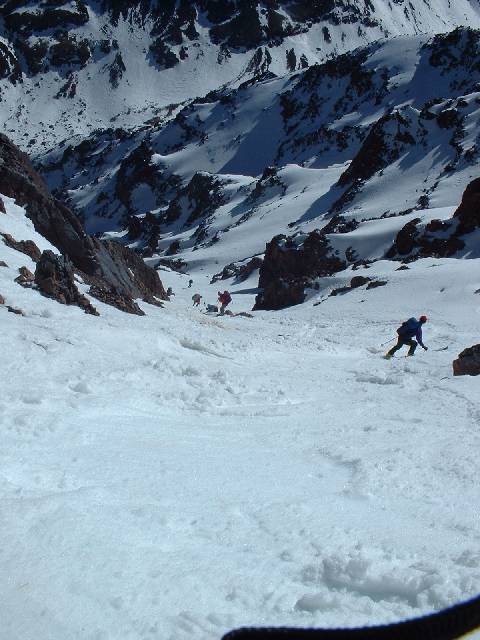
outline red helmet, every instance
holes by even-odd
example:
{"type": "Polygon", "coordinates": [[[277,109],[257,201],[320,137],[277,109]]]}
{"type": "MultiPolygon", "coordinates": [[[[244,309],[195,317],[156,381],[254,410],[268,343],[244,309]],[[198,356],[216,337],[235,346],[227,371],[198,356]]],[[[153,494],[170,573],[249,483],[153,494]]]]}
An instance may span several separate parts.
{"type": "Polygon", "coordinates": [[[427,316],[423,315],[421,316],[420,316],[419,320],[422,324],[423,323],[427,322],[428,319],[427,316]]]}

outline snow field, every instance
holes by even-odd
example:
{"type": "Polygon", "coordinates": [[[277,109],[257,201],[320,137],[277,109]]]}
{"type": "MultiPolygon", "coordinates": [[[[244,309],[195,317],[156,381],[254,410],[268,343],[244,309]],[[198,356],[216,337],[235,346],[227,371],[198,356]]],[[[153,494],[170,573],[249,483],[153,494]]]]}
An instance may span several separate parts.
{"type": "MultiPolygon", "coordinates": [[[[326,279],[303,306],[276,313],[256,312],[253,318],[212,316],[190,306],[194,291],[213,304],[218,290],[232,289],[232,312],[251,310],[255,278],[234,287],[227,281],[209,285],[213,264],[188,276],[161,270],[162,281],[177,294],[161,310],[144,304],[146,318],[125,315],[94,300],[102,316],[97,318],[58,304],[13,283],[19,265],[33,266],[27,257],[0,244],[0,257],[10,266],[0,269],[0,291],[9,304],[22,307],[26,317],[13,316],[0,306],[0,339],[4,365],[0,398],[0,599],[1,639],[120,638],[214,639],[232,627],[250,624],[347,626],[384,622],[435,610],[477,593],[480,587],[478,456],[480,412],[476,378],[452,378],[451,361],[460,350],[478,341],[479,281],[473,260],[422,260],[397,273],[395,263],[378,262],[364,274],[388,280],[387,286],[367,292],[363,287],[313,306],[333,287],[343,284],[353,273],[326,279]],[[381,356],[401,319],[424,312],[430,317],[424,333],[429,352],[385,362],[381,356]]],[[[38,240],[27,224],[22,233],[20,210],[7,201],[8,216],[0,215],[0,230],[38,240]]]]}

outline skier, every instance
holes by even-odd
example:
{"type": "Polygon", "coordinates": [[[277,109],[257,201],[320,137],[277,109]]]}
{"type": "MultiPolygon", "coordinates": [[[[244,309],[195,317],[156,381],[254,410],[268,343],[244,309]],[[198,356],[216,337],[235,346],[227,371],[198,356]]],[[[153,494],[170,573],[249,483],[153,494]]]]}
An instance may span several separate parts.
{"type": "Polygon", "coordinates": [[[218,302],[220,302],[221,306],[220,311],[220,315],[224,315],[225,311],[226,308],[231,301],[232,299],[230,293],[226,290],[222,293],[223,292],[218,292],[218,302]]]}
{"type": "Polygon", "coordinates": [[[202,297],[200,294],[196,293],[192,296],[193,306],[199,306],[201,301],[202,297]]]}
{"type": "Polygon", "coordinates": [[[413,317],[406,321],[397,329],[398,339],[397,344],[395,345],[386,353],[385,358],[390,359],[402,346],[407,345],[409,346],[409,350],[406,356],[413,356],[419,343],[426,352],[429,349],[423,344],[422,335],[422,327],[427,321],[427,317],[423,314],[418,320],[413,317]],[[416,341],[412,338],[416,337],[416,341]]]}
{"type": "Polygon", "coordinates": [[[188,284],[188,288],[191,288],[193,284],[193,280],[191,279],[190,279],[188,284]]]}

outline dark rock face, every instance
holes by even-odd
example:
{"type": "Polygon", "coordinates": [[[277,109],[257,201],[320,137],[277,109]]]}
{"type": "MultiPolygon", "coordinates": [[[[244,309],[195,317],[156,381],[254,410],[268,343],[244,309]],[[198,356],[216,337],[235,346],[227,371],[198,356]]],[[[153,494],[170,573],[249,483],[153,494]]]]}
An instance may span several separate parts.
{"type": "Polygon", "coordinates": [[[480,228],[480,178],[477,178],[468,185],[463,195],[461,204],[455,212],[453,217],[459,221],[459,226],[457,230],[459,234],[468,233],[476,229],[480,228]]]}
{"type": "Polygon", "coordinates": [[[444,221],[434,220],[423,226],[419,218],[409,221],[398,233],[393,245],[387,252],[385,258],[394,259],[402,258],[406,260],[427,257],[450,257],[465,247],[464,236],[480,228],[480,179],[476,179],[468,185],[463,195],[461,204],[453,215],[452,219],[444,221]]]}
{"type": "Polygon", "coordinates": [[[4,213],[5,215],[6,211],[5,206],[3,201],[0,197],[0,213],[4,213]]]}
{"type": "Polygon", "coordinates": [[[62,252],[68,255],[76,266],[87,273],[94,273],[97,267],[95,259],[93,243],[74,214],[66,207],[52,197],[43,181],[33,168],[26,154],[22,152],[5,136],[0,134],[0,192],[15,199],[17,204],[26,208],[27,214],[34,224],[37,231],[46,238],[62,252]]]}
{"type": "Polygon", "coordinates": [[[465,375],[469,375],[473,376],[480,375],[480,345],[475,345],[466,349],[460,353],[457,359],[453,361],[453,372],[455,376],[465,375]]]}
{"type": "Polygon", "coordinates": [[[99,315],[95,308],[91,305],[87,298],[79,293],[74,280],[73,266],[67,257],[55,254],[51,251],[47,250],[42,253],[40,260],[37,264],[34,281],[39,291],[44,295],[54,299],[63,304],[72,305],[76,305],[83,309],[86,313],[94,315],[99,315]]]}
{"type": "Polygon", "coordinates": [[[89,294],[104,303],[117,308],[122,311],[136,315],[144,316],[145,315],[136,302],[129,297],[112,289],[108,289],[101,286],[92,285],[89,291],[89,294]]]}
{"type": "Polygon", "coordinates": [[[420,233],[416,226],[421,222],[419,218],[416,218],[405,225],[396,236],[394,248],[390,249],[386,257],[393,257],[397,254],[401,256],[407,256],[412,252],[417,245],[416,239],[417,239],[420,233]]]}
{"type": "Polygon", "coordinates": [[[260,269],[259,286],[263,291],[257,296],[254,309],[274,310],[301,303],[305,300],[304,288],[315,278],[327,276],[346,268],[346,263],[334,255],[326,236],[319,231],[313,231],[302,239],[280,235],[275,237],[267,246],[264,261],[260,269]]]}
{"type": "Polygon", "coordinates": [[[156,304],[156,300],[167,300],[166,292],[156,271],[145,264],[140,256],[128,248],[113,241],[101,241],[93,239],[96,249],[96,255],[100,266],[101,278],[114,289],[132,298],[141,298],[147,302],[156,304]]]}
{"type": "Polygon", "coordinates": [[[24,206],[37,231],[46,238],[64,254],[82,274],[85,280],[100,288],[132,298],[140,297],[146,301],[155,303],[166,298],[166,293],[156,271],[147,266],[139,256],[129,249],[112,241],[101,241],[88,235],[73,212],[50,195],[44,183],[34,170],[28,158],[4,136],[0,135],[0,192],[15,199],[18,205],[24,206]]]}

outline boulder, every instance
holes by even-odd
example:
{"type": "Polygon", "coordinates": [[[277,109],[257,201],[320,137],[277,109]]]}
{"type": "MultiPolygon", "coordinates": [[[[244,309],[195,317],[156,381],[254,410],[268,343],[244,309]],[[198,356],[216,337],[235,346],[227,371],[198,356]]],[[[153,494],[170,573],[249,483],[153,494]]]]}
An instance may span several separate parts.
{"type": "Polygon", "coordinates": [[[4,305],[5,303],[5,299],[0,293],[0,305],[4,305]]]}
{"type": "Polygon", "coordinates": [[[30,257],[34,262],[38,262],[41,256],[41,252],[35,243],[31,240],[21,241],[17,241],[9,234],[0,233],[3,239],[4,244],[13,249],[23,253],[30,257]]]}
{"type": "Polygon", "coordinates": [[[453,361],[453,372],[455,376],[465,375],[469,375],[473,376],[480,375],[480,344],[478,344],[466,349],[460,353],[457,359],[453,361]]]}
{"type": "Polygon", "coordinates": [[[357,288],[364,285],[369,283],[372,280],[368,277],[359,275],[357,276],[352,277],[350,284],[351,289],[357,288]]]}
{"type": "Polygon", "coordinates": [[[19,284],[25,288],[31,288],[34,282],[34,275],[27,267],[23,266],[19,268],[20,275],[15,278],[15,282],[19,284]]]}
{"type": "Polygon", "coordinates": [[[369,282],[369,283],[366,288],[368,290],[369,290],[383,286],[387,285],[388,283],[388,281],[384,280],[376,280],[369,282]]]}

